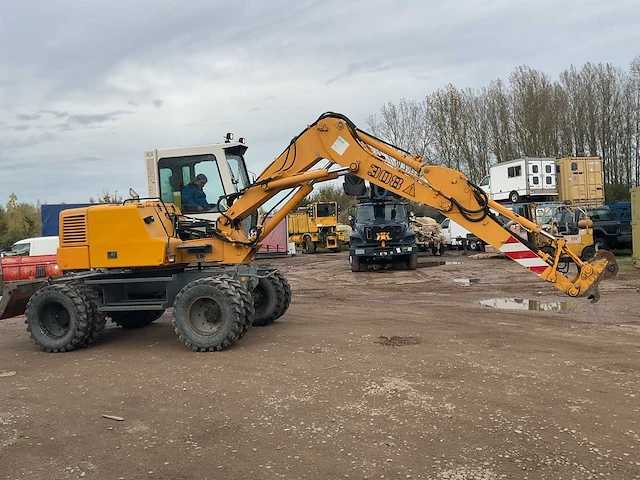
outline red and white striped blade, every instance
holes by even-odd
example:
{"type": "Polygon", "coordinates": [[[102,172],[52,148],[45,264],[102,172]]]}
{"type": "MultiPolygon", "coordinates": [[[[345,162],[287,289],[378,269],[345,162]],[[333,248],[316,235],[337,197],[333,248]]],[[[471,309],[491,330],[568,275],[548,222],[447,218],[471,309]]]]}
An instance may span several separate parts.
{"type": "Polygon", "coordinates": [[[536,274],[541,275],[549,266],[546,262],[512,235],[506,242],[499,250],[507,256],[536,274]]]}

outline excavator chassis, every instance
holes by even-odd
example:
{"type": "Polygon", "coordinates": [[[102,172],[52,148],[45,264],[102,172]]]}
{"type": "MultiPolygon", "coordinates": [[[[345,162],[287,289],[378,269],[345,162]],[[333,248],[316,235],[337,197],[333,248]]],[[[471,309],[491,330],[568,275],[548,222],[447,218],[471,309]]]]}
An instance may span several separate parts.
{"type": "Polygon", "coordinates": [[[159,318],[167,308],[173,307],[173,325],[181,341],[194,351],[217,351],[231,346],[243,337],[252,325],[267,326],[285,313],[290,303],[291,293],[287,280],[275,267],[241,264],[233,266],[204,266],[174,269],[82,272],[49,279],[5,284],[0,309],[0,319],[26,314],[27,329],[36,343],[45,351],[62,352],[93,344],[104,328],[107,319],[124,328],[137,328],[145,326],[159,318]]]}

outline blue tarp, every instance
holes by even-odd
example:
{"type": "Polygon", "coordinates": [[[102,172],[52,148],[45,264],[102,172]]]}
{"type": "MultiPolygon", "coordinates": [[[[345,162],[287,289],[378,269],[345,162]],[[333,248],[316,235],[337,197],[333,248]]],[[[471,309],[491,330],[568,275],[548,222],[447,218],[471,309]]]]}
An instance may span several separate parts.
{"type": "Polygon", "coordinates": [[[92,204],[45,204],[41,206],[42,230],[42,236],[59,236],[59,216],[61,212],[67,209],[86,207],[92,204]]]}

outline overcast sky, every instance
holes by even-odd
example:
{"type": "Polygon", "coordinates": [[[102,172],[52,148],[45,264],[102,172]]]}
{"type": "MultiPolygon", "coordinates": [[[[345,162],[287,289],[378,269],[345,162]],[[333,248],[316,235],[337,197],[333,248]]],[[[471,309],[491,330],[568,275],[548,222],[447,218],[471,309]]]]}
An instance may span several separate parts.
{"type": "Polygon", "coordinates": [[[219,142],[227,130],[247,138],[249,168],[257,174],[288,145],[289,140],[326,110],[342,112],[366,130],[366,118],[387,102],[404,98],[417,99],[450,82],[459,87],[479,87],[498,77],[506,78],[515,66],[526,64],[555,76],[572,63],[609,62],[626,69],[630,61],[640,53],[640,0],[554,1],[545,0],[355,1],[346,0],[284,1],[133,1],[3,0],[0,4],[0,203],[5,203],[12,191],[20,200],[53,203],[85,202],[104,188],[126,193],[129,187],[146,194],[143,154],[145,149],[219,142]]]}

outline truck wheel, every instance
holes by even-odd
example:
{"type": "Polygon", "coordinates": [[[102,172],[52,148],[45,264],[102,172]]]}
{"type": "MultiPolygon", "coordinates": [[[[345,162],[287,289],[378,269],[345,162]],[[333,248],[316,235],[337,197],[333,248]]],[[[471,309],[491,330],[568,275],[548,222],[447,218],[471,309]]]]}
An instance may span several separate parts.
{"type": "Polygon", "coordinates": [[[518,203],[520,197],[517,191],[513,191],[509,194],[509,198],[512,203],[518,203]]]}
{"type": "Polygon", "coordinates": [[[470,250],[475,251],[479,251],[481,250],[480,246],[480,242],[478,240],[474,240],[472,239],[468,241],[468,246],[470,250]]]}
{"type": "Polygon", "coordinates": [[[609,244],[607,240],[603,238],[597,238],[594,243],[594,245],[596,252],[599,250],[609,250],[609,244]]]}
{"type": "Polygon", "coordinates": [[[584,247],[582,252],[581,253],[581,259],[584,261],[588,261],[592,259],[595,255],[596,254],[596,250],[595,246],[591,245],[584,247]]]}
{"type": "Polygon", "coordinates": [[[365,270],[366,268],[367,267],[360,262],[360,257],[356,256],[351,256],[350,259],[351,272],[360,272],[365,270]]]}
{"type": "Polygon", "coordinates": [[[233,282],[229,282],[224,278],[209,277],[192,281],[182,288],[174,300],[173,325],[180,340],[188,347],[195,351],[204,352],[219,351],[229,347],[237,342],[241,336],[245,321],[245,308],[241,293],[233,282]]]}
{"type": "Polygon", "coordinates": [[[417,269],[418,259],[418,255],[416,254],[411,254],[406,261],[407,263],[407,268],[410,270],[415,270],[417,269]]]}
{"type": "Polygon", "coordinates": [[[164,310],[153,310],[151,311],[135,311],[115,312],[109,313],[109,317],[111,317],[111,321],[124,329],[135,329],[144,327],[152,323],[164,314],[164,310]]]}
{"type": "Polygon", "coordinates": [[[442,243],[441,243],[438,249],[440,257],[445,255],[445,245],[442,243]]]}
{"type": "Polygon", "coordinates": [[[311,254],[315,253],[316,248],[315,245],[310,236],[305,236],[304,239],[304,253],[311,254]]]}
{"type": "Polygon", "coordinates": [[[98,311],[99,305],[103,302],[99,292],[90,286],[80,284],[74,288],[83,296],[89,312],[89,323],[87,337],[84,345],[88,346],[94,343],[100,335],[104,329],[106,324],[106,313],[98,311]]]}
{"type": "Polygon", "coordinates": [[[32,339],[46,352],[66,352],[82,346],[86,341],[89,330],[90,314],[83,296],[67,285],[60,284],[41,288],[32,295],[26,307],[26,318],[25,322],[32,339]]]}
{"type": "Polygon", "coordinates": [[[437,245],[433,244],[430,248],[431,248],[431,251],[432,255],[436,256],[438,253],[438,249],[437,245]]]}
{"type": "Polygon", "coordinates": [[[285,286],[281,283],[280,278],[275,274],[259,279],[259,282],[253,292],[253,296],[255,311],[253,322],[253,326],[268,326],[280,316],[285,311],[285,303],[286,293],[285,286]]]}

